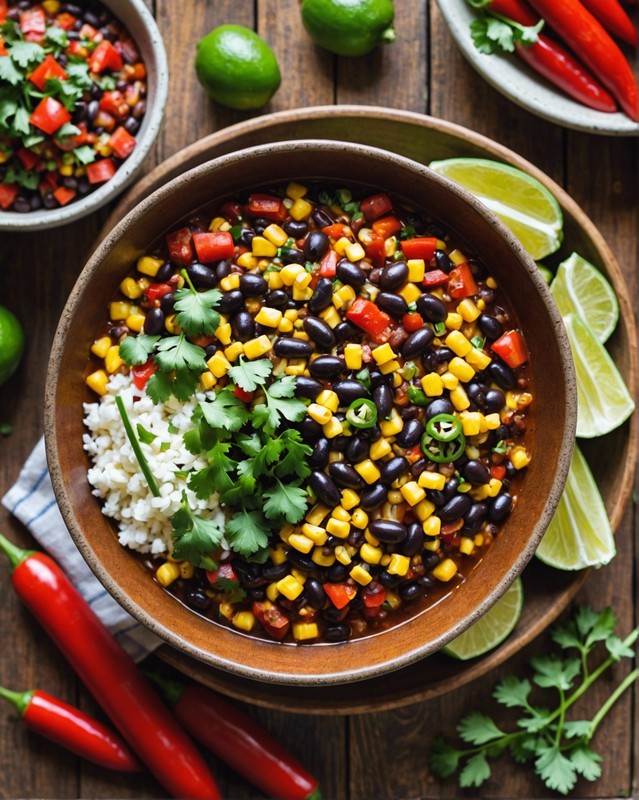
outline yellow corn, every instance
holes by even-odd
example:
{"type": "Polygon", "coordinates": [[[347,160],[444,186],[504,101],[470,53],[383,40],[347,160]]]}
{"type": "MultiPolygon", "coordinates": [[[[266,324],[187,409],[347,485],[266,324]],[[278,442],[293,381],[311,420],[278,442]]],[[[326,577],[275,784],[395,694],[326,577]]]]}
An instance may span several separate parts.
{"type": "Polygon", "coordinates": [[[349,521],[346,521],[331,517],[327,523],[326,528],[327,533],[328,533],[342,539],[346,539],[349,535],[351,526],[349,521]]]}
{"type": "Polygon", "coordinates": [[[402,431],[404,424],[401,416],[395,407],[391,410],[390,419],[381,421],[379,425],[382,435],[386,437],[394,436],[402,431]]]}
{"type": "Polygon", "coordinates": [[[365,250],[359,242],[350,243],[344,247],[346,257],[352,262],[357,262],[364,258],[365,254],[365,250]]]}
{"type": "Polygon", "coordinates": [[[292,629],[295,640],[299,641],[303,641],[318,638],[319,634],[319,629],[317,623],[313,622],[299,622],[293,624],[292,629]]]}
{"type": "Polygon", "coordinates": [[[332,416],[328,422],[323,425],[323,433],[326,438],[330,439],[342,434],[344,429],[341,423],[337,418],[337,417],[332,416]]]}
{"type": "Polygon", "coordinates": [[[406,575],[410,567],[410,557],[396,553],[391,554],[391,560],[386,568],[389,573],[395,575],[402,576],[406,575]]]}
{"type": "Polygon", "coordinates": [[[425,275],[425,261],[422,259],[410,259],[406,261],[408,268],[408,280],[414,283],[422,283],[425,275]]]}
{"type": "Polygon", "coordinates": [[[355,491],[351,489],[344,489],[341,493],[341,507],[348,511],[358,505],[360,501],[359,495],[355,491]]]}
{"type": "Polygon", "coordinates": [[[195,569],[194,565],[189,562],[185,561],[181,561],[178,566],[179,566],[180,576],[183,579],[187,580],[193,577],[195,569]]]}
{"type": "Polygon", "coordinates": [[[367,513],[361,508],[357,508],[353,513],[351,519],[351,524],[357,528],[361,530],[365,528],[368,524],[369,520],[367,513]]]}
{"type": "Polygon", "coordinates": [[[214,334],[220,343],[225,346],[230,344],[232,340],[232,329],[230,323],[226,322],[222,322],[218,327],[214,333],[214,334]]]}
{"type": "MultiPolygon", "coordinates": [[[[252,255],[251,251],[247,251],[239,256],[237,259],[237,264],[245,269],[255,269],[258,264],[258,259],[252,255]]],[[[279,279],[279,273],[275,272],[268,274],[269,286],[272,289],[281,287],[281,281],[278,286],[273,286],[271,282],[272,279],[279,279]]]]}
{"type": "Polygon", "coordinates": [[[109,304],[109,317],[111,321],[125,320],[131,313],[132,304],[122,301],[116,301],[109,304]]]}
{"type": "Polygon", "coordinates": [[[498,285],[496,281],[493,277],[489,277],[486,281],[486,284],[489,288],[494,289],[498,288],[498,285]]]}
{"type": "Polygon", "coordinates": [[[498,412],[495,412],[484,416],[484,420],[487,430],[495,430],[500,426],[501,422],[500,417],[498,412]]]}
{"type": "Polygon", "coordinates": [[[329,327],[334,328],[342,321],[342,319],[336,308],[332,305],[322,311],[319,315],[320,317],[329,327]]]}
{"type": "Polygon", "coordinates": [[[240,283],[240,275],[237,273],[233,273],[226,276],[220,281],[220,289],[226,292],[234,290],[239,289],[240,283]]]}
{"type": "Polygon", "coordinates": [[[132,331],[141,332],[143,328],[145,320],[145,316],[140,313],[133,313],[126,318],[125,322],[128,328],[132,331]]]}
{"type": "Polygon", "coordinates": [[[393,372],[397,372],[401,367],[401,363],[397,360],[394,360],[386,362],[387,363],[378,366],[381,373],[385,375],[393,372]]]}
{"type": "Polygon", "coordinates": [[[244,353],[248,360],[253,360],[259,358],[264,355],[272,349],[272,345],[269,339],[265,334],[254,339],[250,340],[244,344],[244,353]]]}
{"type": "Polygon", "coordinates": [[[105,357],[105,367],[108,373],[115,373],[120,367],[124,365],[124,360],[120,357],[118,345],[114,345],[109,348],[105,357]]]}
{"type": "Polygon", "coordinates": [[[445,371],[440,377],[444,388],[450,391],[458,386],[459,382],[459,378],[450,371],[445,371]]]}
{"type": "Polygon", "coordinates": [[[433,569],[431,574],[438,580],[442,582],[448,582],[454,577],[457,572],[457,566],[454,560],[449,558],[445,558],[433,569]]]}
{"type": "Polygon", "coordinates": [[[449,258],[454,264],[459,265],[468,261],[467,257],[465,255],[461,250],[455,249],[449,253],[449,258]]]}
{"type": "Polygon", "coordinates": [[[472,380],[475,374],[474,368],[464,360],[459,357],[454,357],[449,363],[448,369],[453,374],[461,381],[466,383],[472,380]]]}
{"type": "Polygon", "coordinates": [[[480,433],[482,415],[478,412],[461,411],[460,416],[462,424],[462,429],[465,436],[474,436],[480,433]]]}
{"type": "Polygon", "coordinates": [[[167,561],[158,568],[155,573],[155,576],[157,580],[162,586],[167,587],[180,577],[179,565],[167,561]]]}
{"type": "Polygon", "coordinates": [[[333,415],[330,409],[315,403],[311,403],[307,408],[308,415],[316,422],[322,426],[329,422],[333,415]]]}
{"type": "Polygon", "coordinates": [[[355,290],[349,285],[344,285],[333,294],[333,304],[335,308],[339,310],[353,302],[355,300],[356,296],[355,290]]]}
{"type": "Polygon", "coordinates": [[[473,347],[469,340],[459,331],[453,330],[446,336],[445,343],[454,353],[462,358],[472,351],[473,347]]]}
{"type": "Polygon", "coordinates": [[[336,558],[333,548],[328,548],[328,552],[324,553],[324,547],[316,546],[311,556],[312,561],[319,566],[324,567],[330,567],[335,562],[336,558]]]}
{"type": "Polygon", "coordinates": [[[473,538],[465,536],[462,536],[459,545],[459,549],[460,553],[467,555],[472,555],[475,550],[475,546],[473,538]]]}
{"type": "Polygon", "coordinates": [[[392,452],[391,444],[386,439],[381,437],[370,446],[369,453],[370,458],[375,461],[382,459],[387,455],[392,452]]]}
{"type": "Polygon", "coordinates": [[[310,552],[315,544],[312,539],[300,533],[293,533],[288,538],[288,543],[298,551],[306,554],[310,552]]]}
{"type": "Polygon", "coordinates": [[[324,407],[334,413],[338,410],[339,404],[339,397],[333,390],[322,390],[315,399],[316,404],[324,407]]]}
{"type": "Polygon", "coordinates": [[[403,497],[401,491],[394,489],[387,492],[387,502],[393,505],[397,505],[403,501],[403,497]]]}
{"type": "Polygon", "coordinates": [[[425,394],[430,397],[441,396],[444,389],[441,376],[434,372],[424,375],[421,381],[422,388],[425,394]]]}
{"type": "Polygon", "coordinates": [[[280,247],[287,243],[289,237],[283,229],[278,225],[274,223],[268,225],[263,232],[263,237],[273,244],[280,247]]]}
{"type": "Polygon", "coordinates": [[[353,343],[345,345],[344,352],[346,367],[350,370],[360,370],[362,366],[362,346],[358,344],[351,344],[353,343]]]}
{"type": "Polygon", "coordinates": [[[169,314],[165,319],[165,329],[171,334],[177,334],[181,331],[176,321],[176,314],[169,314]]]}
{"type": "Polygon", "coordinates": [[[306,517],[306,521],[314,525],[320,525],[329,513],[330,509],[322,504],[317,504],[307,513],[306,517]]]}
{"type": "Polygon", "coordinates": [[[292,286],[297,276],[298,275],[305,272],[305,268],[299,264],[293,263],[287,265],[280,270],[280,275],[284,284],[288,286],[292,286]]]}
{"type": "Polygon", "coordinates": [[[344,565],[349,565],[352,561],[351,557],[346,549],[343,545],[339,545],[335,547],[335,556],[337,561],[344,565]]]}
{"type": "Polygon", "coordinates": [[[425,498],[426,494],[424,489],[415,481],[410,481],[403,485],[400,490],[403,497],[409,505],[414,506],[425,498]]]}
{"type": "Polygon", "coordinates": [[[104,336],[99,339],[95,340],[91,348],[91,352],[95,355],[100,358],[104,358],[112,344],[111,338],[108,336],[104,336]]]}
{"type": "Polygon", "coordinates": [[[295,201],[291,207],[289,212],[292,218],[297,221],[301,221],[310,215],[313,211],[313,207],[311,203],[301,198],[295,199],[295,201]]]}
{"type": "Polygon", "coordinates": [[[446,478],[443,474],[426,470],[419,474],[418,484],[426,489],[442,491],[446,483],[446,478]]]}
{"type": "Polygon", "coordinates": [[[466,362],[472,366],[477,371],[483,371],[491,362],[491,357],[480,349],[474,348],[465,356],[466,362]]]}
{"type": "Polygon", "coordinates": [[[231,366],[229,361],[221,351],[217,351],[207,362],[207,365],[212,373],[216,378],[220,378],[226,375],[231,366]]]}
{"type": "Polygon", "coordinates": [[[218,231],[226,231],[230,230],[230,225],[224,217],[218,216],[213,218],[209,226],[208,230],[213,232],[218,231]]]}
{"type": "Polygon", "coordinates": [[[366,541],[370,544],[374,546],[380,546],[380,541],[370,531],[370,529],[366,529],[364,535],[366,541]]]}
{"type": "Polygon", "coordinates": [[[274,565],[278,565],[285,562],[287,560],[286,551],[281,545],[277,545],[277,546],[269,550],[269,555],[274,565]]]}
{"type": "Polygon", "coordinates": [[[130,299],[137,299],[142,296],[143,290],[136,280],[130,277],[126,277],[120,284],[120,292],[130,299]]]}
{"type": "Polygon", "coordinates": [[[282,320],[282,314],[281,310],[264,306],[263,306],[255,317],[255,322],[270,328],[277,328],[282,320]]]}
{"type": "Polygon", "coordinates": [[[425,520],[424,520],[422,524],[422,528],[424,533],[427,537],[432,538],[439,536],[441,529],[441,519],[436,516],[432,515],[425,520]]]}
{"type": "Polygon", "coordinates": [[[277,255],[278,246],[262,236],[255,236],[251,242],[251,252],[254,258],[267,257],[273,257],[277,255]]]}
{"type": "Polygon", "coordinates": [[[418,300],[422,293],[420,289],[413,283],[407,282],[401,289],[397,290],[397,294],[399,294],[405,300],[408,305],[410,305],[418,300]]]}
{"type": "Polygon", "coordinates": [[[494,478],[491,478],[488,484],[487,491],[487,496],[492,497],[496,497],[501,490],[502,486],[502,481],[494,478]]]}
{"type": "Polygon", "coordinates": [[[351,245],[352,242],[346,237],[340,237],[334,244],[334,248],[337,253],[342,256],[346,256],[346,248],[351,245]]]}
{"type": "Polygon", "coordinates": [[[352,579],[361,585],[366,586],[372,579],[372,575],[360,564],[358,564],[350,570],[349,574],[352,579]]]}
{"type": "Polygon", "coordinates": [[[218,610],[220,615],[228,619],[231,619],[235,612],[234,605],[227,602],[224,602],[219,604],[218,610]]]}
{"type": "Polygon", "coordinates": [[[293,575],[288,575],[277,582],[277,587],[278,591],[290,600],[295,600],[300,595],[303,590],[303,584],[298,581],[293,575]]]}
{"type": "Polygon", "coordinates": [[[59,0],[44,0],[42,5],[47,14],[52,16],[58,13],[60,9],[61,5],[59,0]]]}
{"type": "Polygon", "coordinates": [[[248,610],[242,610],[234,614],[231,620],[233,626],[241,630],[247,631],[251,631],[255,624],[256,620],[252,612],[248,610]]]}
{"type": "Polygon", "coordinates": [[[458,331],[462,327],[463,323],[463,319],[460,314],[453,312],[449,312],[444,322],[446,327],[450,330],[454,330],[458,331]]]}
{"type": "Polygon", "coordinates": [[[522,469],[528,466],[531,460],[530,456],[524,447],[519,446],[512,449],[509,454],[509,458],[513,466],[517,469],[522,469]]]}
{"type": "Polygon", "coordinates": [[[366,542],[360,548],[359,554],[363,561],[369,564],[379,564],[383,555],[383,551],[380,547],[376,547],[366,542]]]}
{"type": "Polygon", "coordinates": [[[320,546],[324,545],[328,537],[325,529],[307,522],[302,527],[302,534],[312,540],[314,544],[320,546]]]}
{"type": "Polygon", "coordinates": [[[224,354],[228,361],[232,363],[238,359],[241,354],[242,356],[244,349],[242,342],[234,342],[224,349],[224,354]]]}
{"type": "Polygon", "coordinates": [[[342,506],[337,506],[332,512],[332,517],[338,520],[345,522],[350,522],[351,514],[342,506]]]}
{"type": "Polygon", "coordinates": [[[470,406],[470,401],[463,387],[458,386],[450,392],[450,399],[457,411],[461,411],[466,409],[470,406]]]}
{"type": "Polygon", "coordinates": [[[381,473],[372,460],[367,459],[354,465],[354,468],[366,483],[371,484],[378,480],[381,476],[381,473]]]}
{"type": "Polygon", "coordinates": [[[155,277],[157,274],[160,268],[165,262],[161,259],[150,256],[143,256],[138,259],[136,266],[137,271],[150,277],[155,277]]]}
{"type": "Polygon", "coordinates": [[[104,396],[107,392],[108,376],[104,369],[100,369],[87,376],[86,383],[90,388],[100,396],[104,396]]]}
{"type": "Polygon", "coordinates": [[[470,323],[476,320],[480,316],[480,312],[475,303],[471,298],[464,298],[458,305],[456,310],[466,323],[470,323]]]}
{"type": "Polygon", "coordinates": [[[372,356],[378,365],[382,365],[392,360],[396,359],[396,354],[391,347],[389,343],[384,344],[379,346],[372,350],[372,356]]]}
{"type": "Polygon", "coordinates": [[[200,374],[200,383],[203,389],[207,391],[213,388],[216,384],[217,380],[209,370],[200,374]]]}
{"type": "Polygon", "coordinates": [[[431,516],[435,510],[435,505],[431,501],[427,499],[422,499],[415,507],[415,512],[419,520],[423,522],[431,516]]]}
{"type": "Polygon", "coordinates": [[[287,197],[289,197],[294,200],[302,198],[306,195],[308,191],[307,187],[292,180],[287,186],[285,192],[287,197]]]}

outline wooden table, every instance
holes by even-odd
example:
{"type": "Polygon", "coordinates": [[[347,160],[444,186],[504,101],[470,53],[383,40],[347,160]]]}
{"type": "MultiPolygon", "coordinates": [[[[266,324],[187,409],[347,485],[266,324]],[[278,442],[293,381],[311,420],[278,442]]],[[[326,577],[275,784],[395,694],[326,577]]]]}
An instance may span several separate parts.
{"type": "MultiPolygon", "coordinates": [[[[427,113],[473,128],[522,154],[565,187],[600,228],[622,266],[633,297],[637,297],[636,265],[639,243],[639,140],[598,137],[562,130],[512,105],[482,81],[461,58],[433,0],[397,0],[397,43],[365,58],[347,61],[314,48],[300,24],[297,0],[180,0],[149,0],[167,44],[172,80],[166,121],[149,168],[200,137],[251,116],[214,106],[197,83],[192,65],[196,40],[218,24],[234,22],[256,29],[274,47],[283,73],[282,87],[264,112],[331,103],[373,104],[427,113]]],[[[391,711],[352,717],[301,716],[245,706],[320,778],[325,797],[346,800],[459,796],[454,781],[439,782],[427,768],[427,753],[433,736],[440,731],[452,736],[458,716],[474,708],[490,710],[489,693],[500,676],[519,671],[528,657],[547,648],[548,638],[542,637],[508,663],[478,681],[444,697],[391,711]]],[[[13,484],[21,465],[42,433],[43,392],[49,348],[61,309],[106,215],[107,210],[63,229],[31,234],[0,234],[0,302],[12,308],[26,325],[29,346],[19,372],[0,390],[0,421],[13,425],[13,435],[0,441],[0,493],[13,484]]],[[[8,708],[0,710],[0,798],[47,798],[165,797],[163,789],[149,776],[122,777],[88,765],[25,730],[8,708]]],[[[4,565],[0,567],[0,683],[17,689],[37,686],[96,713],[94,704],[51,642],[15,598],[4,565]]],[[[596,745],[605,755],[602,778],[595,784],[580,783],[575,794],[582,797],[633,796],[637,790],[637,697],[627,692],[597,733],[596,745]]],[[[636,526],[629,509],[617,535],[619,555],[608,567],[590,575],[577,599],[599,609],[611,603],[620,618],[620,629],[627,633],[635,622],[633,530],[636,526]]],[[[529,771],[504,760],[482,792],[482,797],[543,797],[549,794],[529,771]]],[[[248,798],[261,796],[239,777],[216,762],[214,766],[225,797],[248,798]]],[[[611,689],[622,668],[597,686],[583,708],[584,716],[594,714],[611,689]]],[[[1,509],[0,529],[25,546],[32,544],[28,532],[1,509]]]]}

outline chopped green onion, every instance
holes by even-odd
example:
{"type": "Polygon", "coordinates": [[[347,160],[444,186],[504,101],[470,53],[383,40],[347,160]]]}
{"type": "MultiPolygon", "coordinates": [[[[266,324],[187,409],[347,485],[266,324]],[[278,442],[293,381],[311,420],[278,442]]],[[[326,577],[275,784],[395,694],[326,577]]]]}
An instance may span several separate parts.
{"type": "Polygon", "coordinates": [[[121,398],[120,396],[116,396],[115,401],[119,412],[123,422],[124,428],[139,465],[150,489],[155,498],[160,496],[160,492],[148,463],[142,451],[121,398]]]}

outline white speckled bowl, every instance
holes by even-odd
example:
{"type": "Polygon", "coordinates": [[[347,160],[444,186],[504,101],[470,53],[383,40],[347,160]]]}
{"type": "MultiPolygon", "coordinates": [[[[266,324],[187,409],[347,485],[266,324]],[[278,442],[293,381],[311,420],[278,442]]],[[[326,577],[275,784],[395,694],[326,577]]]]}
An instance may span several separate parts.
{"type": "Polygon", "coordinates": [[[161,127],[168,93],[168,64],[163,40],[153,17],[141,0],[101,0],[104,5],[117,17],[137,44],[147,69],[147,110],[137,137],[137,143],[133,152],[120,167],[113,178],[82,199],[63,207],[49,210],[44,209],[27,213],[0,210],[0,231],[25,231],[52,228],[75,221],[93,212],[107,203],[132,183],[140,174],[145,160],[155,142],[161,127]]]}

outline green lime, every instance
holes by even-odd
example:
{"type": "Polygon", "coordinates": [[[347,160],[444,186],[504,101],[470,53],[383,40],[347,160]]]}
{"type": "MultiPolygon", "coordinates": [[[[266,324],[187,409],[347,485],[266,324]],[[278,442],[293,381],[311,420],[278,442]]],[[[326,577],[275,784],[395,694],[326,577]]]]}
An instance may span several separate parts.
{"type": "Polygon", "coordinates": [[[601,272],[574,251],[568,258],[559,265],[556,276],[551,285],[551,292],[563,317],[572,312],[578,314],[588,325],[599,342],[604,343],[615,329],[619,316],[619,310],[617,298],[613,289],[601,272]]]}
{"type": "Polygon", "coordinates": [[[3,306],[0,306],[0,384],[4,383],[16,369],[21,359],[24,348],[24,337],[23,330],[18,320],[13,313],[3,306]]]}
{"type": "Polygon", "coordinates": [[[607,434],[622,424],[634,410],[634,402],[625,384],[612,359],[604,347],[597,339],[590,328],[578,315],[570,313],[563,318],[570,343],[576,371],[578,399],[577,437],[591,438],[607,434]]]}
{"type": "Polygon", "coordinates": [[[280,86],[281,76],[277,60],[272,50],[254,31],[239,25],[226,24],[216,28],[198,42],[195,63],[196,73],[199,81],[213,99],[224,106],[240,110],[257,109],[266,104],[280,86]]]}
{"type": "Polygon", "coordinates": [[[342,56],[361,56],[371,51],[377,44],[394,42],[396,36],[393,26],[394,9],[392,0],[301,0],[301,14],[303,25],[313,41],[324,49],[342,56]]]}
{"type": "Polygon", "coordinates": [[[513,631],[520,617],[523,606],[523,585],[521,579],[517,578],[500,599],[476,622],[463,633],[442,649],[445,654],[461,660],[466,660],[477,657],[493,649],[503,642],[513,631]]]}
{"type": "Polygon", "coordinates": [[[491,160],[471,158],[454,158],[430,163],[430,168],[460,185],[483,203],[511,229],[534,260],[540,260],[557,250],[561,245],[563,233],[563,216],[560,206],[552,194],[536,179],[516,168],[491,160]]]}
{"type": "Polygon", "coordinates": [[[536,552],[537,557],[548,566],[564,570],[579,570],[589,567],[597,567],[608,563],[615,555],[616,551],[613,535],[603,502],[595,481],[584,457],[579,448],[575,446],[567,482],[557,510],[536,552]]]}

